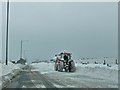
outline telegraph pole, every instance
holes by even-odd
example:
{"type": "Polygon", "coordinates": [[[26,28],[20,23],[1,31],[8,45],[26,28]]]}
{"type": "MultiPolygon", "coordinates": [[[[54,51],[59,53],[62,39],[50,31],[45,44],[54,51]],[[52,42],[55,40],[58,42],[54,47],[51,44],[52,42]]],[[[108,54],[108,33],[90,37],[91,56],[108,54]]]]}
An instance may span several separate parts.
{"type": "Polygon", "coordinates": [[[27,52],[30,50],[24,50],[24,51],[23,55],[25,56],[23,56],[26,61],[27,59],[27,52]]]}
{"type": "Polygon", "coordinates": [[[22,43],[23,41],[21,39],[21,46],[20,55],[20,59],[22,59],[22,43]]]}
{"type": "Polygon", "coordinates": [[[6,66],[8,63],[8,30],[9,18],[9,0],[7,2],[7,20],[6,33],[6,66]]]}
{"type": "Polygon", "coordinates": [[[23,57],[23,44],[25,41],[29,41],[27,40],[21,40],[21,44],[20,53],[20,59],[24,58],[23,57]]]}

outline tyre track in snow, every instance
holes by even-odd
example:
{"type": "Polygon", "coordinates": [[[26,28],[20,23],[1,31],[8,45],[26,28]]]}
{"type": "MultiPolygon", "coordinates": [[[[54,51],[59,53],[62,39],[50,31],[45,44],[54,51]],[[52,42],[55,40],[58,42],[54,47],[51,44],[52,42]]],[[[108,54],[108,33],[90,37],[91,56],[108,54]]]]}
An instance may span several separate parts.
{"type": "MultiPolygon", "coordinates": [[[[52,72],[54,73],[44,74],[44,76],[49,77],[49,78],[52,82],[57,84],[58,85],[62,86],[64,88],[90,88],[88,84],[87,86],[82,80],[78,81],[79,80],[74,80],[74,78],[70,78],[72,77],[65,75],[68,73],[64,72],[52,72]]],[[[69,72],[69,74],[70,74],[70,73],[69,72]]]]}
{"type": "MultiPolygon", "coordinates": [[[[32,76],[36,77],[36,79],[40,81],[38,81],[39,83],[40,84],[44,85],[43,88],[55,88],[57,89],[48,79],[44,77],[45,76],[41,74],[37,71],[31,72],[33,75],[32,76]],[[45,86],[46,87],[44,87],[44,86],[45,86]]],[[[35,83],[34,83],[35,85],[37,84],[35,83]]]]}
{"type": "Polygon", "coordinates": [[[53,82],[48,79],[50,78],[43,77],[45,76],[41,74],[37,71],[31,71],[32,68],[30,66],[26,66],[21,72],[18,77],[11,81],[11,83],[4,88],[2,89],[4,90],[6,88],[54,88],[54,90],[59,90],[51,83],[53,82]]]}

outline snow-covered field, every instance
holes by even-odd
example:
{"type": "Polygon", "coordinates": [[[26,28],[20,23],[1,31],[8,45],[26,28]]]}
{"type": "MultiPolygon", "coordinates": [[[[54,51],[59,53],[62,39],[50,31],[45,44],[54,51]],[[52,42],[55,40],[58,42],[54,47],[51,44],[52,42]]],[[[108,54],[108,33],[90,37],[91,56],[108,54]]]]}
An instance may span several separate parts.
{"type": "Polygon", "coordinates": [[[83,87],[96,88],[117,88],[118,86],[118,64],[116,64],[116,58],[95,58],[93,59],[88,59],[80,60],[82,59],[76,60],[75,61],[76,67],[76,71],[74,73],[64,72],[60,72],[54,71],[54,64],[53,62],[47,63],[43,62],[39,63],[33,63],[32,65],[35,69],[32,70],[38,71],[43,74],[50,76],[50,78],[54,79],[55,77],[55,80],[58,80],[67,85],[68,85],[68,87],[72,85],[72,87],[85,88],[83,87]],[[106,60],[106,64],[104,65],[103,66],[103,61],[106,60]],[[89,64],[83,64],[83,62],[86,63],[84,62],[89,62],[89,64]],[[94,63],[96,60],[97,64],[94,63]]]}
{"type": "Polygon", "coordinates": [[[3,63],[0,63],[0,90],[2,88],[2,84],[3,84],[10,81],[11,78],[17,74],[18,74],[18,73],[21,69],[23,66],[24,65],[18,64],[14,64],[10,62],[8,62],[8,65],[5,65],[5,63],[1,64],[3,63]]]}

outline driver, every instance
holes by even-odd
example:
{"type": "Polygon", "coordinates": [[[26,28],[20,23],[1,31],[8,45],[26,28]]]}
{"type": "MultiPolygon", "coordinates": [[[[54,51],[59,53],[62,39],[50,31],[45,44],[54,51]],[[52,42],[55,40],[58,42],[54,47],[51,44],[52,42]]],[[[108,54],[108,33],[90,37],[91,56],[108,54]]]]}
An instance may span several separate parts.
{"type": "Polygon", "coordinates": [[[68,57],[65,53],[64,57],[63,57],[66,62],[67,65],[68,61],[68,57]]]}

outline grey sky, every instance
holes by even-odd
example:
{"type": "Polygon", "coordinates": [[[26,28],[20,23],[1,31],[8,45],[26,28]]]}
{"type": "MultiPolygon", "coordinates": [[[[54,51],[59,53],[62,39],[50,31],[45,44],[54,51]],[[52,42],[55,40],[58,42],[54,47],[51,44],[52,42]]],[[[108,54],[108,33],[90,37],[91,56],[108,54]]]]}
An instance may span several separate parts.
{"type": "MultiPolygon", "coordinates": [[[[87,3],[81,3],[83,2],[75,3],[49,3],[35,2],[29,3],[21,2],[17,3],[14,2],[10,3],[10,17],[9,38],[9,58],[12,59],[18,59],[20,55],[20,40],[29,40],[29,42],[24,42],[23,45],[23,49],[25,50],[29,50],[26,54],[30,61],[31,60],[39,58],[37,59],[42,59],[42,60],[46,59],[48,60],[54,56],[54,54],[58,53],[58,52],[63,50],[72,51],[73,53],[73,58],[88,57],[98,57],[107,56],[116,57],[118,52],[118,22],[117,3],[93,3],[95,2],[87,3]]],[[[3,5],[3,13],[2,11],[3,17],[3,45],[4,47],[5,23],[6,23],[5,19],[6,12],[5,14],[6,7],[4,2],[3,5]]],[[[3,48],[3,53],[4,53],[4,49],[3,48]]]]}

